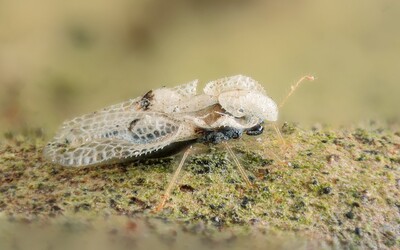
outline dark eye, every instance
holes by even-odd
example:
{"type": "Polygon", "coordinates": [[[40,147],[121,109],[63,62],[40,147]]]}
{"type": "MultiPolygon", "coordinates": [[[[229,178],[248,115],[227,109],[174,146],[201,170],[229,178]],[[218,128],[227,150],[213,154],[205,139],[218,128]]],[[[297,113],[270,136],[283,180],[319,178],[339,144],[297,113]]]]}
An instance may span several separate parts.
{"type": "Polygon", "coordinates": [[[262,134],[263,132],[263,128],[264,130],[263,126],[259,125],[257,125],[253,127],[247,130],[246,129],[246,134],[249,135],[253,136],[262,134]]]}
{"type": "Polygon", "coordinates": [[[142,99],[140,104],[142,104],[140,105],[144,108],[147,108],[150,104],[149,100],[145,99],[142,99]]]}

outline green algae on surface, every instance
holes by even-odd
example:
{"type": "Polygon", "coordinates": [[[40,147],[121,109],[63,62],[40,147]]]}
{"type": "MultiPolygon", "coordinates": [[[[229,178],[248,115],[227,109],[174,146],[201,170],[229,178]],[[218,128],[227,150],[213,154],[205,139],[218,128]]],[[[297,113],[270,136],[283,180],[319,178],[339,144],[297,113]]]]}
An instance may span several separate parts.
{"type": "Polygon", "coordinates": [[[103,219],[112,224],[112,220],[104,218],[118,218],[123,215],[128,220],[157,218],[192,225],[200,223],[208,229],[212,228],[244,235],[256,228],[272,234],[277,232],[292,233],[309,241],[325,242],[327,247],[339,243],[345,246],[368,248],[398,248],[400,233],[400,186],[400,137],[398,124],[370,124],[351,128],[331,129],[326,127],[316,126],[308,130],[303,130],[292,124],[285,124],[282,130],[285,140],[283,145],[269,129],[260,137],[246,137],[231,142],[231,146],[246,170],[254,188],[248,188],[245,184],[224,147],[219,145],[196,145],[184,166],[184,170],[164,209],[158,213],[152,213],[169,181],[180,156],[123,164],[86,168],[65,168],[45,162],[42,158],[41,151],[45,143],[39,130],[18,134],[8,133],[2,140],[0,148],[0,211],[4,222],[16,217],[28,221],[57,221],[61,220],[96,221],[103,219]]]}

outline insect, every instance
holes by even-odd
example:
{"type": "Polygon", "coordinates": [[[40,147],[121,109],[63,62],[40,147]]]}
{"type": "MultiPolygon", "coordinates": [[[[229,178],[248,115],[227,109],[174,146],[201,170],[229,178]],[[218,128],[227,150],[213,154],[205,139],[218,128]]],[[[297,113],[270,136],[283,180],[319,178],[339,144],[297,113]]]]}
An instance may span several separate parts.
{"type": "Polygon", "coordinates": [[[243,75],[237,75],[220,79],[207,83],[202,93],[197,94],[196,89],[198,81],[197,80],[172,88],[162,88],[150,91],[140,97],[107,107],[101,110],[72,119],[63,123],[53,140],[48,143],[44,150],[44,156],[52,162],[65,166],[73,167],[99,165],[129,161],[136,159],[166,156],[178,152],[185,147],[196,142],[206,142],[217,143],[240,137],[244,133],[251,135],[260,135],[263,131],[262,125],[264,121],[276,121],[278,117],[278,108],[275,102],[267,96],[261,85],[251,78],[243,75]]]}
{"type": "MultiPolygon", "coordinates": [[[[107,107],[101,110],[72,119],[63,123],[53,140],[48,143],[44,149],[44,156],[50,161],[64,166],[73,167],[99,165],[129,161],[137,159],[167,156],[178,152],[189,145],[197,142],[210,143],[219,143],[238,138],[244,134],[251,135],[258,135],[262,133],[264,120],[273,122],[278,119],[278,106],[266,93],[260,84],[252,78],[240,75],[223,78],[207,83],[202,93],[197,93],[197,80],[172,88],[162,88],[150,91],[140,97],[107,107]]],[[[189,148],[184,154],[177,169],[174,174],[156,211],[162,210],[189,152],[189,148]]],[[[249,179],[230,147],[226,143],[226,149],[233,159],[246,183],[251,186],[249,179]]],[[[313,81],[313,77],[306,76],[296,83],[283,101],[281,106],[305,78],[313,81]]]]}

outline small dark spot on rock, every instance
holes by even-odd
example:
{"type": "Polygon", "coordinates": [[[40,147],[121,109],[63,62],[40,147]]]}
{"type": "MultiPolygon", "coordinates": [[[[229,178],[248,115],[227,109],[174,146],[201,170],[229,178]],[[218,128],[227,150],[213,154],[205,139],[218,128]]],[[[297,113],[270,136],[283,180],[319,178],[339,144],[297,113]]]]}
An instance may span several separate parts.
{"type": "Polygon", "coordinates": [[[251,175],[248,176],[248,177],[251,182],[254,182],[255,181],[255,177],[251,175]]]}
{"type": "Polygon", "coordinates": [[[86,211],[90,210],[91,207],[90,204],[86,203],[81,203],[83,204],[76,205],[74,208],[74,212],[79,212],[81,210],[86,210],[86,211]]]}
{"type": "Polygon", "coordinates": [[[136,205],[142,207],[146,207],[146,203],[145,202],[141,200],[136,197],[132,196],[134,197],[131,197],[129,201],[129,205],[136,205]]]}
{"type": "Polygon", "coordinates": [[[384,165],[384,166],[386,169],[395,170],[395,168],[389,165],[384,165]]]}
{"type": "Polygon", "coordinates": [[[249,223],[254,226],[255,225],[257,225],[261,223],[261,220],[258,218],[253,218],[249,220],[249,223]]]}
{"type": "Polygon", "coordinates": [[[205,221],[207,218],[207,216],[203,214],[199,213],[198,213],[194,215],[194,219],[202,221],[205,221]]]}
{"type": "Polygon", "coordinates": [[[200,158],[195,158],[190,162],[192,163],[188,166],[188,170],[189,170],[197,174],[207,174],[212,172],[215,167],[217,167],[218,163],[213,161],[213,160],[205,158],[202,158],[198,157],[200,158]]]}
{"type": "Polygon", "coordinates": [[[47,203],[50,204],[56,203],[57,199],[56,201],[56,198],[51,198],[47,200],[47,203]]]}
{"type": "Polygon", "coordinates": [[[182,185],[180,185],[180,190],[183,192],[194,192],[195,190],[196,189],[191,186],[186,184],[182,185]]]}
{"type": "Polygon", "coordinates": [[[363,153],[362,154],[354,160],[359,161],[363,161],[367,159],[366,155],[363,153]]]}
{"type": "Polygon", "coordinates": [[[283,218],[284,216],[283,212],[281,210],[277,210],[274,212],[274,216],[277,218],[283,218]]]}
{"type": "Polygon", "coordinates": [[[226,206],[224,205],[226,204],[222,203],[217,205],[215,204],[210,204],[210,208],[213,210],[219,210],[224,208],[226,206]]]}
{"type": "Polygon", "coordinates": [[[56,211],[60,211],[63,209],[61,208],[57,205],[53,205],[51,208],[51,211],[58,212],[56,211]]]}
{"type": "Polygon", "coordinates": [[[274,160],[272,159],[262,159],[261,163],[260,163],[262,167],[265,167],[270,165],[273,164],[274,160]]]}
{"type": "Polygon", "coordinates": [[[290,209],[293,213],[297,213],[306,211],[307,207],[306,203],[302,200],[298,200],[292,205],[291,205],[290,209]]]}
{"type": "Polygon", "coordinates": [[[144,178],[137,178],[136,181],[136,185],[143,185],[146,181],[146,179],[144,178]]]}
{"type": "Polygon", "coordinates": [[[112,229],[108,232],[110,235],[117,235],[118,234],[118,230],[114,228],[112,229]]]}
{"type": "Polygon", "coordinates": [[[50,172],[51,176],[52,174],[53,176],[58,174],[59,172],[60,171],[56,168],[52,168],[50,172]]]}
{"type": "Polygon", "coordinates": [[[329,155],[326,157],[327,161],[329,164],[333,164],[334,162],[338,162],[340,160],[340,156],[336,154],[332,154],[330,155],[329,155]]]}
{"type": "Polygon", "coordinates": [[[365,154],[378,155],[379,153],[379,151],[375,150],[363,150],[363,152],[367,153],[365,154]]]}
{"type": "Polygon", "coordinates": [[[252,205],[251,204],[254,200],[249,198],[246,196],[244,196],[240,205],[241,205],[242,208],[248,208],[252,205]]]}
{"type": "Polygon", "coordinates": [[[212,223],[213,221],[214,226],[219,227],[219,228],[223,226],[224,225],[224,221],[221,217],[217,216],[215,216],[211,218],[212,223]]]}
{"type": "Polygon", "coordinates": [[[332,192],[332,188],[330,187],[324,187],[322,190],[323,193],[326,194],[330,194],[332,192]]]}
{"type": "Polygon", "coordinates": [[[354,219],[355,215],[352,211],[350,211],[346,213],[345,216],[349,219],[354,219]]]}
{"type": "Polygon", "coordinates": [[[109,201],[109,206],[114,209],[117,207],[117,204],[115,200],[111,198],[109,201]]]}
{"type": "Polygon", "coordinates": [[[296,163],[288,162],[288,166],[294,168],[292,169],[297,169],[301,168],[300,164],[296,163]]]}
{"type": "Polygon", "coordinates": [[[363,201],[362,202],[366,203],[370,201],[371,197],[371,195],[369,191],[368,190],[364,190],[360,193],[358,193],[358,197],[355,196],[355,198],[359,198],[363,201]]]}
{"type": "Polygon", "coordinates": [[[354,231],[355,234],[361,237],[362,236],[362,232],[361,228],[357,227],[356,227],[354,231]]]}
{"type": "Polygon", "coordinates": [[[258,178],[262,179],[260,178],[266,179],[268,175],[270,172],[269,170],[264,168],[259,168],[261,169],[257,169],[257,174],[255,174],[259,177],[258,178]]]}
{"type": "Polygon", "coordinates": [[[181,213],[187,215],[189,211],[189,209],[188,208],[183,206],[184,207],[180,207],[180,209],[179,209],[181,213]]]}
{"type": "Polygon", "coordinates": [[[262,190],[264,192],[270,192],[270,191],[269,187],[263,187],[262,190]]]}

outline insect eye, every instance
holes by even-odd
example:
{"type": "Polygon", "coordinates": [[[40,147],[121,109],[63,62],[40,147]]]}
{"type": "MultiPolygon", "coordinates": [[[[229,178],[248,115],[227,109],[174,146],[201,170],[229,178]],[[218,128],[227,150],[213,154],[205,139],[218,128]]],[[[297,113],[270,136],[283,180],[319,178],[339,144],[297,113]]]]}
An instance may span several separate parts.
{"type": "Polygon", "coordinates": [[[140,104],[141,108],[143,108],[145,110],[149,107],[150,103],[150,101],[148,99],[144,98],[141,100],[140,99],[140,104]]]}
{"type": "Polygon", "coordinates": [[[255,135],[259,135],[263,133],[264,127],[260,125],[257,125],[253,127],[247,130],[246,129],[246,134],[251,136],[255,135]]]}

